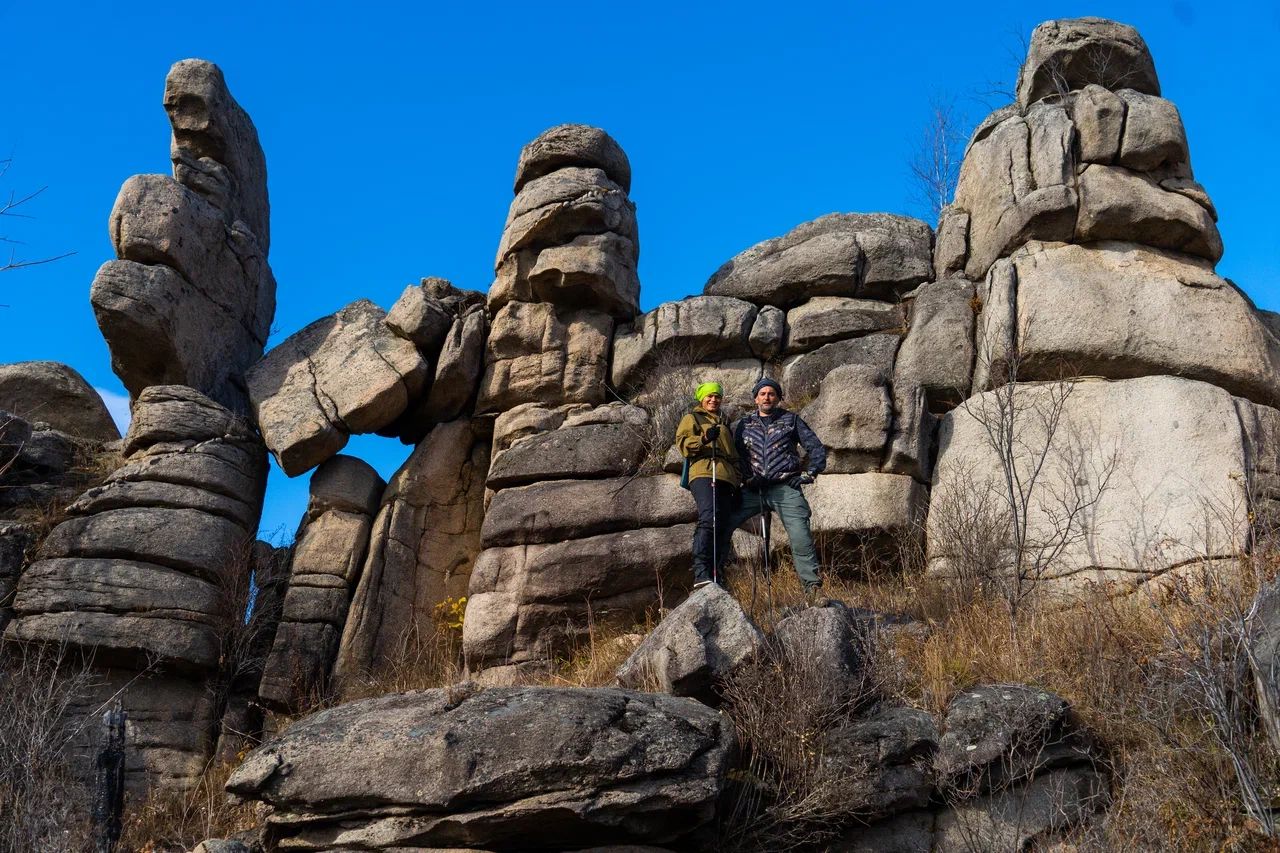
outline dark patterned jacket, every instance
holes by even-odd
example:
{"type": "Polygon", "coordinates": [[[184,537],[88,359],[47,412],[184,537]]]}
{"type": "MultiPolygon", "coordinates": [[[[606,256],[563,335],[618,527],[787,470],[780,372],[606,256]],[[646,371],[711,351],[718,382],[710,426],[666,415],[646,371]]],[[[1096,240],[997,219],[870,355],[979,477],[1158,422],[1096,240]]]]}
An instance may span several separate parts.
{"type": "Polygon", "coordinates": [[[826,465],[826,451],[821,441],[809,426],[795,413],[779,408],[768,416],[753,412],[740,419],[733,428],[735,442],[738,448],[742,471],[747,478],[774,483],[785,481],[805,470],[815,476],[823,471],[826,465]],[[797,446],[802,446],[808,457],[807,468],[803,468],[797,446]]]}

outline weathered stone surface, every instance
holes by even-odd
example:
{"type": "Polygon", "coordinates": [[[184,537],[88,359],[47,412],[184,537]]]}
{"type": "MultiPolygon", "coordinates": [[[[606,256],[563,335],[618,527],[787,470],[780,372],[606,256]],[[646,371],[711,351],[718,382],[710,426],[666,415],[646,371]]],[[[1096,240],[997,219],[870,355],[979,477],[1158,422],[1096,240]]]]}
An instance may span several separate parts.
{"type": "Polygon", "coordinates": [[[538,253],[536,261],[527,276],[532,297],[539,301],[552,303],[561,308],[581,308],[597,310],[618,318],[630,319],[639,313],[640,284],[636,268],[638,253],[636,245],[628,238],[609,232],[579,236],[563,245],[549,247],[538,253]]]}
{"type": "Polygon", "coordinates": [[[930,411],[943,412],[968,397],[974,359],[975,294],[973,284],[959,277],[926,284],[917,289],[911,303],[909,329],[898,350],[893,375],[894,392],[915,386],[924,390],[930,411]]]}
{"type": "Polygon", "coordinates": [[[520,439],[559,428],[565,420],[569,411],[576,408],[587,409],[588,405],[545,406],[539,403],[523,403],[503,412],[495,418],[493,431],[494,435],[493,450],[494,456],[511,446],[520,439]]]}
{"type": "Polygon", "coordinates": [[[773,635],[788,666],[804,667],[825,677],[813,679],[815,693],[813,702],[816,707],[849,711],[862,695],[865,684],[864,660],[870,648],[854,612],[838,602],[832,602],[829,606],[805,608],[780,620],[773,635]]]}
{"type": "Polygon", "coordinates": [[[822,441],[828,452],[827,472],[833,474],[853,474],[879,470],[892,425],[893,414],[887,377],[880,369],[863,365],[845,365],[833,369],[822,381],[819,396],[802,410],[801,415],[822,441]]]}
{"type": "Polygon", "coordinates": [[[420,284],[408,286],[386,316],[386,325],[395,333],[412,341],[426,359],[436,361],[447,336],[456,319],[473,306],[485,303],[484,295],[478,292],[460,290],[444,279],[429,277],[421,280],[420,284]]]}
{"type": "Polygon", "coordinates": [[[436,426],[391,479],[382,500],[382,507],[374,521],[368,552],[344,627],[334,675],[345,687],[405,653],[405,648],[432,634],[437,603],[465,596],[472,564],[480,550],[480,530],[483,513],[484,479],[489,466],[489,437],[481,422],[464,419],[436,426]]]}
{"type": "MultiPolygon", "coordinates": [[[[1040,415],[1020,417],[1012,441],[1027,450],[1015,459],[1022,476],[1048,446],[1045,472],[1028,500],[1027,541],[1063,547],[1036,581],[1047,588],[1089,581],[1101,584],[1134,584],[1191,561],[1231,556],[1247,544],[1250,500],[1242,473],[1250,469],[1249,442],[1243,434],[1237,404],[1251,405],[1210,384],[1174,377],[1148,377],[1119,381],[1083,380],[1017,386],[1015,401],[1025,414],[1060,409],[1053,434],[1046,435],[1040,415]],[[1087,506],[1090,524],[1062,531],[1063,507],[1055,495],[1072,496],[1069,506],[1087,506]]],[[[1000,462],[990,444],[984,423],[996,423],[994,391],[973,397],[943,418],[928,521],[930,562],[936,571],[951,572],[946,507],[963,507],[984,496],[1003,501],[1000,462]]],[[[1011,545],[992,543],[1012,560],[1011,545]]],[[[998,513],[989,520],[1001,530],[998,513]]]]}
{"type": "Polygon", "coordinates": [[[811,529],[816,534],[859,535],[878,535],[884,533],[909,532],[923,515],[928,499],[924,487],[909,476],[881,473],[825,474],[803,489],[812,510],[811,529]]]}
{"type": "Polygon", "coordinates": [[[409,411],[401,433],[402,439],[415,441],[426,435],[433,424],[448,422],[456,419],[466,412],[476,394],[476,388],[483,369],[488,322],[482,306],[467,307],[464,314],[454,320],[440,352],[430,390],[422,403],[409,411]]]}
{"type": "Polygon", "coordinates": [[[225,215],[228,222],[242,219],[266,254],[270,241],[269,205],[265,159],[253,122],[231,95],[219,67],[204,60],[188,59],[174,63],[165,79],[164,104],[173,131],[171,154],[175,179],[204,196],[225,215]]]}
{"type": "Polygon", "coordinates": [[[1074,238],[1080,242],[1103,240],[1126,240],[1203,257],[1214,262],[1221,258],[1223,250],[1221,239],[1212,217],[1201,205],[1181,194],[1164,190],[1150,177],[1118,167],[1089,164],[1079,176],[1080,211],[1074,238]]]}
{"type": "Polygon", "coordinates": [[[708,280],[703,293],[740,298],[751,302],[789,308],[814,296],[825,295],[891,298],[932,277],[932,231],[922,221],[884,214],[830,214],[796,227],[785,235],[759,243],[731,259],[708,280]]]}
{"type": "MultiPolygon", "coordinates": [[[[863,716],[851,719],[825,732],[822,737],[822,770],[835,778],[864,778],[865,782],[849,795],[858,797],[858,811],[869,818],[927,806],[934,792],[929,763],[937,746],[938,732],[932,717],[920,709],[885,704],[863,716]]],[[[808,611],[823,614],[830,609],[808,611]]]]}
{"type": "Polygon", "coordinates": [[[892,393],[893,423],[888,454],[882,469],[887,473],[908,475],[923,483],[929,483],[932,475],[932,464],[939,418],[930,412],[925,391],[921,386],[895,382],[892,393]]]}
{"type": "Polygon", "coordinates": [[[485,352],[485,368],[476,405],[477,412],[501,411],[525,402],[556,403],[602,403],[605,396],[605,383],[613,321],[606,315],[591,311],[570,312],[561,316],[550,303],[509,302],[494,317],[485,352]]]}
{"type": "Polygon", "coordinates": [[[127,464],[68,507],[68,517],[47,534],[32,565],[25,571],[15,594],[16,620],[8,626],[6,637],[100,649],[99,665],[119,664],[142,667],[151,659],[180,668],[211,668],[219,662],[219,629],[230,599],[222,592],[244,568],[257,523],[266,463],[256,437],[226,410],[189,388],[157,386],[145,390],[135,403],[136,416],[126,438],[127,464]],[[200,486],[201,458],[232,460],[240,490],[229,494],[216,482],[207,490],[200,486]],[[143,465],[154,447],[166,458],[182,457],[190,463],[185,483],[150,477],[165,472],[164,466],[143,465]]]}
{"type": "Polygon", "coordinates": [[[943,209],[938,225],[934,251],[934,279],[941,279],[963,272],[966,263],[969,249],[969,232],[970,217],[968,213],[958,209],[953,205],[949,205],[943,209]]]}
{"type": "Polygon", "coordinates": [[[121,436],[102,399],[77,371],[67,365],[48,361],[28,361],[0,365],[0,408],[25,420],[43,422],[60,431],[84,438],[102,441],[116,440],[121,436]]]}
{"type": "Polygon", "coordinates": [[[421,392],[428,373],[428,366],[413,343],[394,334],[384,323],[385,312],[367,300],[357,300],[335,314],[316,321],[285,340],[250,369],[247,378],[254,412],[266,443],[285,472],[293,477],[328,459],[342,448],[351,434],[371,432],[391,424],[421,392]]]}
{"type": "Polygon", "coordinates": [[[614,387],[621,388],[644,384],[653,372],[664,373],[673,368],[708,362],[750,357],[752,353],[750,337],[757,314],[757,307],[740,299],[718,296],[703,296],[665,303],[639,318],[629,327],[621,327],[613,340],[613,361],[610,377],[614,387]]]}
{"type": "Polygon", "coordinates": [[[710,584],[693,592],[684,602],[667,614],[617,672],[618,683],[623,687],[657,691],[696,698],[705,702],[714,702],[716,688],[764,643],[764,635],[733,597],[717,584],[710,584]]]}
{"type": "Polygon", "coordinates": [[[530,181],[523,186],[511,204],[495,264],[495,270],[514,252],[526,248],[538,250],[565,244],[581,235],[611,232],[639,245],[634,205],[623,188],[609,179],[605,172],[598,168],[565,167],[530,181]]]}
{"type": "Polygon", "coordinates": [[[808,351],[828,343],[849,338],[904,328],[906,324],[904,313],[900,305],[879,301],[841,297],[815,297],[786,313],[787,336],[786,352],[790,354],[808,351]]]}
{"type": "Polygon", "coordinates": [[[790,357],[782,362],[781,381],[787,400],[807,402],[818,394],[822,380],[835,368],[842,365],[860,365],[873,368],[887,377],[892,374],[895,355],[901,340],[897,334],[882,333],[827,344],[813,351],[790,357]]]}
{"type": "Polygon", "coordinates": [[[495,495],[484,518],[482,538],[485,547],[540,543],[645,527],[667,526],[694,521],[696,510],[691,494],[679,486],[678,478],[663,475],[637,478],[577,481],[555,481],[507,489],[495,495]]]}
{"type": "Polygon", "coordinates": [[[856,828],[831,844],[829,850],[833,853],[948,853],[942,849],[934,846],[935,813],[929,811],[919,810],[896,815],[868,826],[856,828]]]}
{"type": "Polygon", "coordinates": [[[1069,101],[1070,113],[1077,132],[1081,161],[1092,163],[1111,164],[1120,153],[1121,139],[1125,121],[1125,101],[1113,92],[1097,84],[1089,84],[1069,101]]]}
{"type": "Polygon", "coordinates": [[[243,411],[244,395],[242,374],[261,354],[274,312],[275,283],[263,249],[241,221],[227,222],[222,212],[203,196],[164,175],[139,175],[129,179],[122,187],[111,216],[111,238],[120,260],[101,267],[90,293],[98,322],[113,351],[113,368],[134,396],[151,384],[189,384],[236,411],[243,411]],[[160,360],[168,353],[178,356],[177,365],[160,360]]]}
{"type": "Polygon", "coordinates": [[[1077,209],[1077,192],[1070,158],[1074,130],[1061,104],[1040,104],[1025,116],[1000,110],[989,118],[990,127],[979,127],[966,152],[956,188],[954,208],[969,214],[969,240],[965,276],[972,280],[981,280],[993,262],[1029,240],[1069,240],[1074,233],[1077,209]]]}
{"type": "Polygon", "coordinates": [[[781,309],[767,305],[760,308],[751,329],[749,341],[752,352],[761,359],[770,360],[781,352],[786,334],[786,314],[781,309]]]}
{"type": "MultiPolygon", "coordinates": [[[[987,285],[994,289],[1016,288],[1016,336],[1022,359],[1018,375],[1021,380],[1055,379],[1065,375],[1096,375],[1114,379],[1166,374],[1210,382],[1261,404],[1280,405],[1280,342],[1265,326],[1249,301],[1233,284],[1213,273],[1210,264],[1132,244],[1103,242],[1087,246],[1030,246],[994,266],[987,285]]],[[[993,302],[1009,302],[1010,293],[997,294],[993,302]]],[[[999,344],[984,341],[984,350],[999,350],[999,344]]]]}
{"type": "Polygon", "coordinates": [[[1120,145],[1117,164],[1130,169],[1147,172],[1163,169],[1190,177],[1190,157],[1184,128],[1177,107],[1170,101],[1130,89],[1122,89],[1118,93],[1126,108],[1123,134],[1120,145]]]}
{"type": "Polygon", "coordinates": [[[228,791],[240,798],[262,800],[275,807],[268,820],[275,835],[291,849],[394,848],[468,844],[506,850],[526,847],[532,831],[543,845],[571,848],[600,839],[663,842],[678,839],[711,820],[732,752],[732,732],[716,712],[690,699],[611,689],[528,687],[474,691],[446,689],[412,692],[356,702],[310,716],[250,755],[227,782],[228,791]]]}
{"type": "Polygon", "coordinates": [[[516,171],[514,192],[519,193],[528,182],[560,169],[568,167],[599,168],[626,192],[630,192],[631,172],[629,161],[620,145],[603,129],[581,124],[564,124],[547,129],[522,149],[516,171]]]}
{"type": "Polygon", "coordinates": [[[946,851],[1036,849],[1038,841],[1055,838],[1064,830],[1079,823],[1091,812],[1098,810],[1106,803],[1108,783],[1100,773],[1089,767],[1075,766],[1050,771],[1025,784],[962,803],[938,814],[933,850],[946,851]]]}
{"type": "Polygon", "coordinates": [[[1068,718],[1069,706],[1065,700],[1051,692],[1020,685],[980,685],[959,693],[948,707],[943,724],[944,729],[934,761],[937,773],[954,784],[971,785],[980,781],[987,788],[1028,777],[1047,762],[1062,763],[1064,748],[1069,760],[1088,761],[1091,756],[1077,737],[1068,718]]]}
{"type": "Polygon", "coordinates": [[[688,588],[693,523],[665,527],[651,527],[541,544],[488,548],[475,561],[463,630],[464,655],[471,672],[512,662],[546,663],[577,642],[587,641],[591,628],[607,624],[622,628],[631,627],[666,596],[677,596],[688,588]]]}
{"type": "Polygon", "coordinates": [[[1111,90],[1127,88],[1154,95],[1160,95],[1160,87],[1151,55],[1141,35],[1131,26],[1100,18],[1085,17],[1047,21],[1037,26],[1032,34],[1027,57],[1020,71],[1017,86],[1017,103],[1024,109],[1040,99],[1097,84],[1111,90]]]}
{"type": "Polygon", "coordinates": [[[489,472],[486,486],[494,490],[541,481],[559,479],[584,479],[625,476],[634,472],[644,457],[646,432],[642,429],[628,424],[595,424],[580,426],[569,426],[523,439],[495,458],[489,472]]]}

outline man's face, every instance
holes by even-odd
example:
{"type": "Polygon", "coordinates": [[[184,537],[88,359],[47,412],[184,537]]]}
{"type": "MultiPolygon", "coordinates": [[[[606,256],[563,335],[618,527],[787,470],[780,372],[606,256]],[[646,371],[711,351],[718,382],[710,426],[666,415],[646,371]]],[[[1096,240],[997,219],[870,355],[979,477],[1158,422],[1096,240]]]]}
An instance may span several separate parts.
{"type": "Polygon", "coordinates": [[[779,401],[779,396],[776,390],[771,386],[765,386],[759,390],[755,397],[755,401],[759,413],[767,415],[771,413],[777,405],[779,401]]]}

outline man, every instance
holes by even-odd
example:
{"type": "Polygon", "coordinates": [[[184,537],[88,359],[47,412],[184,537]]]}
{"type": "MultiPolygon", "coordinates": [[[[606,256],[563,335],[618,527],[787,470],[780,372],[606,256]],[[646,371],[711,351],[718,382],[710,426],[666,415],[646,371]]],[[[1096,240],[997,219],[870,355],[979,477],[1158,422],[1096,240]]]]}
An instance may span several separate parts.
{"type": "Polygon", "coordinates": [[[746,480],[742,489],[742,505],[733,515],[730,527],[735,528],[747,519],[767,510],[777,511],[789,537],[795,569],[809,600],[817,599],[821,586],[818,561],[810,527],[811,509],[800,487],[811,483],[826,467],[826,450],[819,438],[799,416],[781,406],[783,395],[780,383],[764,377],[755,384],[753,391],[756,412],[743,417],[733,426],[734,438],[746,480]],[[807,456],[807,464],[803,464],[797,446],[802,447],[807,456]]]}
{"type": "Polygon", "coordinates": [[[711,582],[723,583],[722,569],[730,548],[730,537],[735,525],[730,521],[741,481],[738,471],[739,456],[730,432],[721,415],[723,387],[717,382],[703,382],[695,391],[696,404],[682,419],[676,430],[676,444],[688,467],[688,487],[693,494],[698,510],[698,517],[693,539],[694,588],[699,588],[711,582]]]}

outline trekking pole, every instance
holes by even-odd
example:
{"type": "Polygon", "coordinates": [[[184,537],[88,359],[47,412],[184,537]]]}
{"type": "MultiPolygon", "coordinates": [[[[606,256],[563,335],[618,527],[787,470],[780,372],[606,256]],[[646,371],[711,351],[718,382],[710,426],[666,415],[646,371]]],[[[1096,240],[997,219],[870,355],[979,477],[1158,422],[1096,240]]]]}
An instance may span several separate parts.
{"type": "Polygon", "coordinates": [[[762,537],[764,545],[765,558],[764,562],[765,580],[770,609],[771,613],[774,606],[772,583],[771,556],[771,525],[772,519],[771,510],[763,498],[763,490],[759,490],[760,504],[763,509],[761,520],[762,537]]]}
{"type": "Polygon", "coordinates": [[[717,467],[716,446],[714,441],[711,446],[712,456],[712,495],[713,501],[712,514],[713,526],[712,551],[712,581],[720,583],[718,571],[717,546],[718,531],[717,522],[717,506],[718,500],[716,487],[717,467]]]}

